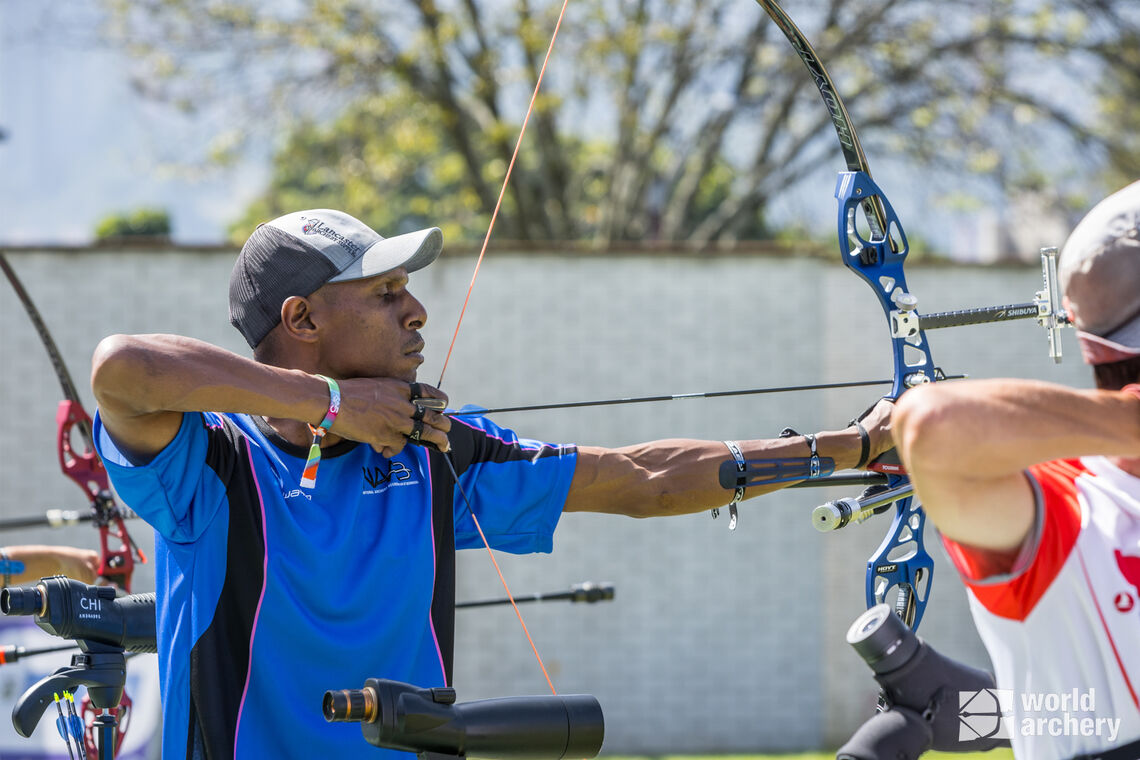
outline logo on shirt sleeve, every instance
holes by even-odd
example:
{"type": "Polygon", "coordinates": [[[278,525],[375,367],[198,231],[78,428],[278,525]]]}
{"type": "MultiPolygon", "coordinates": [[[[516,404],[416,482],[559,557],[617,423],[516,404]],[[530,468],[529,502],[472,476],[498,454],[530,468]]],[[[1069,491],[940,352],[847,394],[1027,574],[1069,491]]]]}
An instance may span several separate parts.
{"type": "MultiPolygon", "coordinates": [[[[1114,552],[1116,563],[1121,574],[1125,579],[1135,590],[1137,595],[1140,595],[1140,556],[1134,556],[1123,554],[1118,548],[1114,552]]],[[[1127,591],[1116,594],[1114,601],[1115,608],[1122,613],[1130,612],[1135,607],[1135,596],[1127,591]]]]}

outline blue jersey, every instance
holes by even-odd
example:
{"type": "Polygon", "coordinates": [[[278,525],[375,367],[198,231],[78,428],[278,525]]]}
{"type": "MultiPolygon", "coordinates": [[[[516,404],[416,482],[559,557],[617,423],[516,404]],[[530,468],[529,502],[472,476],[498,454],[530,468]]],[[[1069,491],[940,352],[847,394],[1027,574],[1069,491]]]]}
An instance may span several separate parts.
{"type": "Polygon", "coordinates": [[[280,438],[260,417],[187,412],[175,439],[149,462],[132,464],[118,449],[96,415],[96,442],[118,494],[154,528],[161,688],[163,697],[163,758],[300,758],[375,755],[354,724],[327,724],[321,712],[322,696],[329,689],[358,688],[371,676],[431,687],[449,683],[454,609],[454,549],[483,545],[469,513],[474,510],[492,548],[515,553],[548,552],[575,468],[576,448],[525,440],[483,418],[454,418],[450,437],[453,462],[470,505],[463,499],[441,454],[411,445],[390,461],[365,445],[344,441],[323,450],[315,489],[298,487],[307,451],[280,438]]]}

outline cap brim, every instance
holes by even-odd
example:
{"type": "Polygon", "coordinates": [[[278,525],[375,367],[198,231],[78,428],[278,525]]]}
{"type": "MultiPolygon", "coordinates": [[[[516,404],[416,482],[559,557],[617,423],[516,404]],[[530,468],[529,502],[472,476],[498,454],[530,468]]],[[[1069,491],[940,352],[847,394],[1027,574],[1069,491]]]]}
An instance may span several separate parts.
{"type": "Polygon", "coordinates": [[[340,282],[372,277],[402,267],[411,273],[432,263],[441,253],[443,244],[442,233],[439,228],[434,227],[379,240],[368,248],[361,257],[353,262],[344,270],[327,281],[340,282]]]}
{"type": "Polygon", "coordinates": [[[1086,362],[1093,365],[1111,363],[1140,356],[1140,314],[1121,327],[1106,336],[1100,336],[1084,331],[1077,331],[1083,358],[1086,362]]]}

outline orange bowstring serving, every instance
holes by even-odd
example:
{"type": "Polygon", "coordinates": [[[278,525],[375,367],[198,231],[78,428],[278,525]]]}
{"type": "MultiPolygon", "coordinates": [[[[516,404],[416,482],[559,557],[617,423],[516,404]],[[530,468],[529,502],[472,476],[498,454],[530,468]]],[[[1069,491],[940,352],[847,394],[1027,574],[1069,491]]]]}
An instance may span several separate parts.
{"type": "Polygon", "coordinates": [[[537,79],[505,176],[476,264],[456,326],[445,359],[436,388],[440,387],[450,359],[466,310],[500,210],[520,149],[544,76],[569,0],[564,0],[556,23],[555,28],[537,79]]]}
{"type": "MultiPolygon", "coordinates": [[[[441,387],[471,295],[495,225],[521,146],[563,19],[569,0],[564,0],[523,121],[490,221],[452,338],[441,371],[436,387],[441,387]]],[[[552,694],[557,694],[556,690],[515,600],[473,510],[469,510],[475,525],[494,566],[509,600],[524,632],[552,694]]]]}

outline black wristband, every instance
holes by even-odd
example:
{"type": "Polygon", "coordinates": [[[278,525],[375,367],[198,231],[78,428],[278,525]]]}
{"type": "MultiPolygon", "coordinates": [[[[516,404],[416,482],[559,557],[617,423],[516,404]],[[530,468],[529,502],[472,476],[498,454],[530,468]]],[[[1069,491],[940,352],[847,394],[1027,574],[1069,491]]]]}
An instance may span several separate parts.
{"type": "Polygon", "coordinates": [[[853,420],[851,425],[855,427],[859,433],[861,449],[860,456],[858,462],[855,466],[855,469],[860,469],[867,464],[870,452],[870,439],[866,430],[858,420],[853,420]]]}

